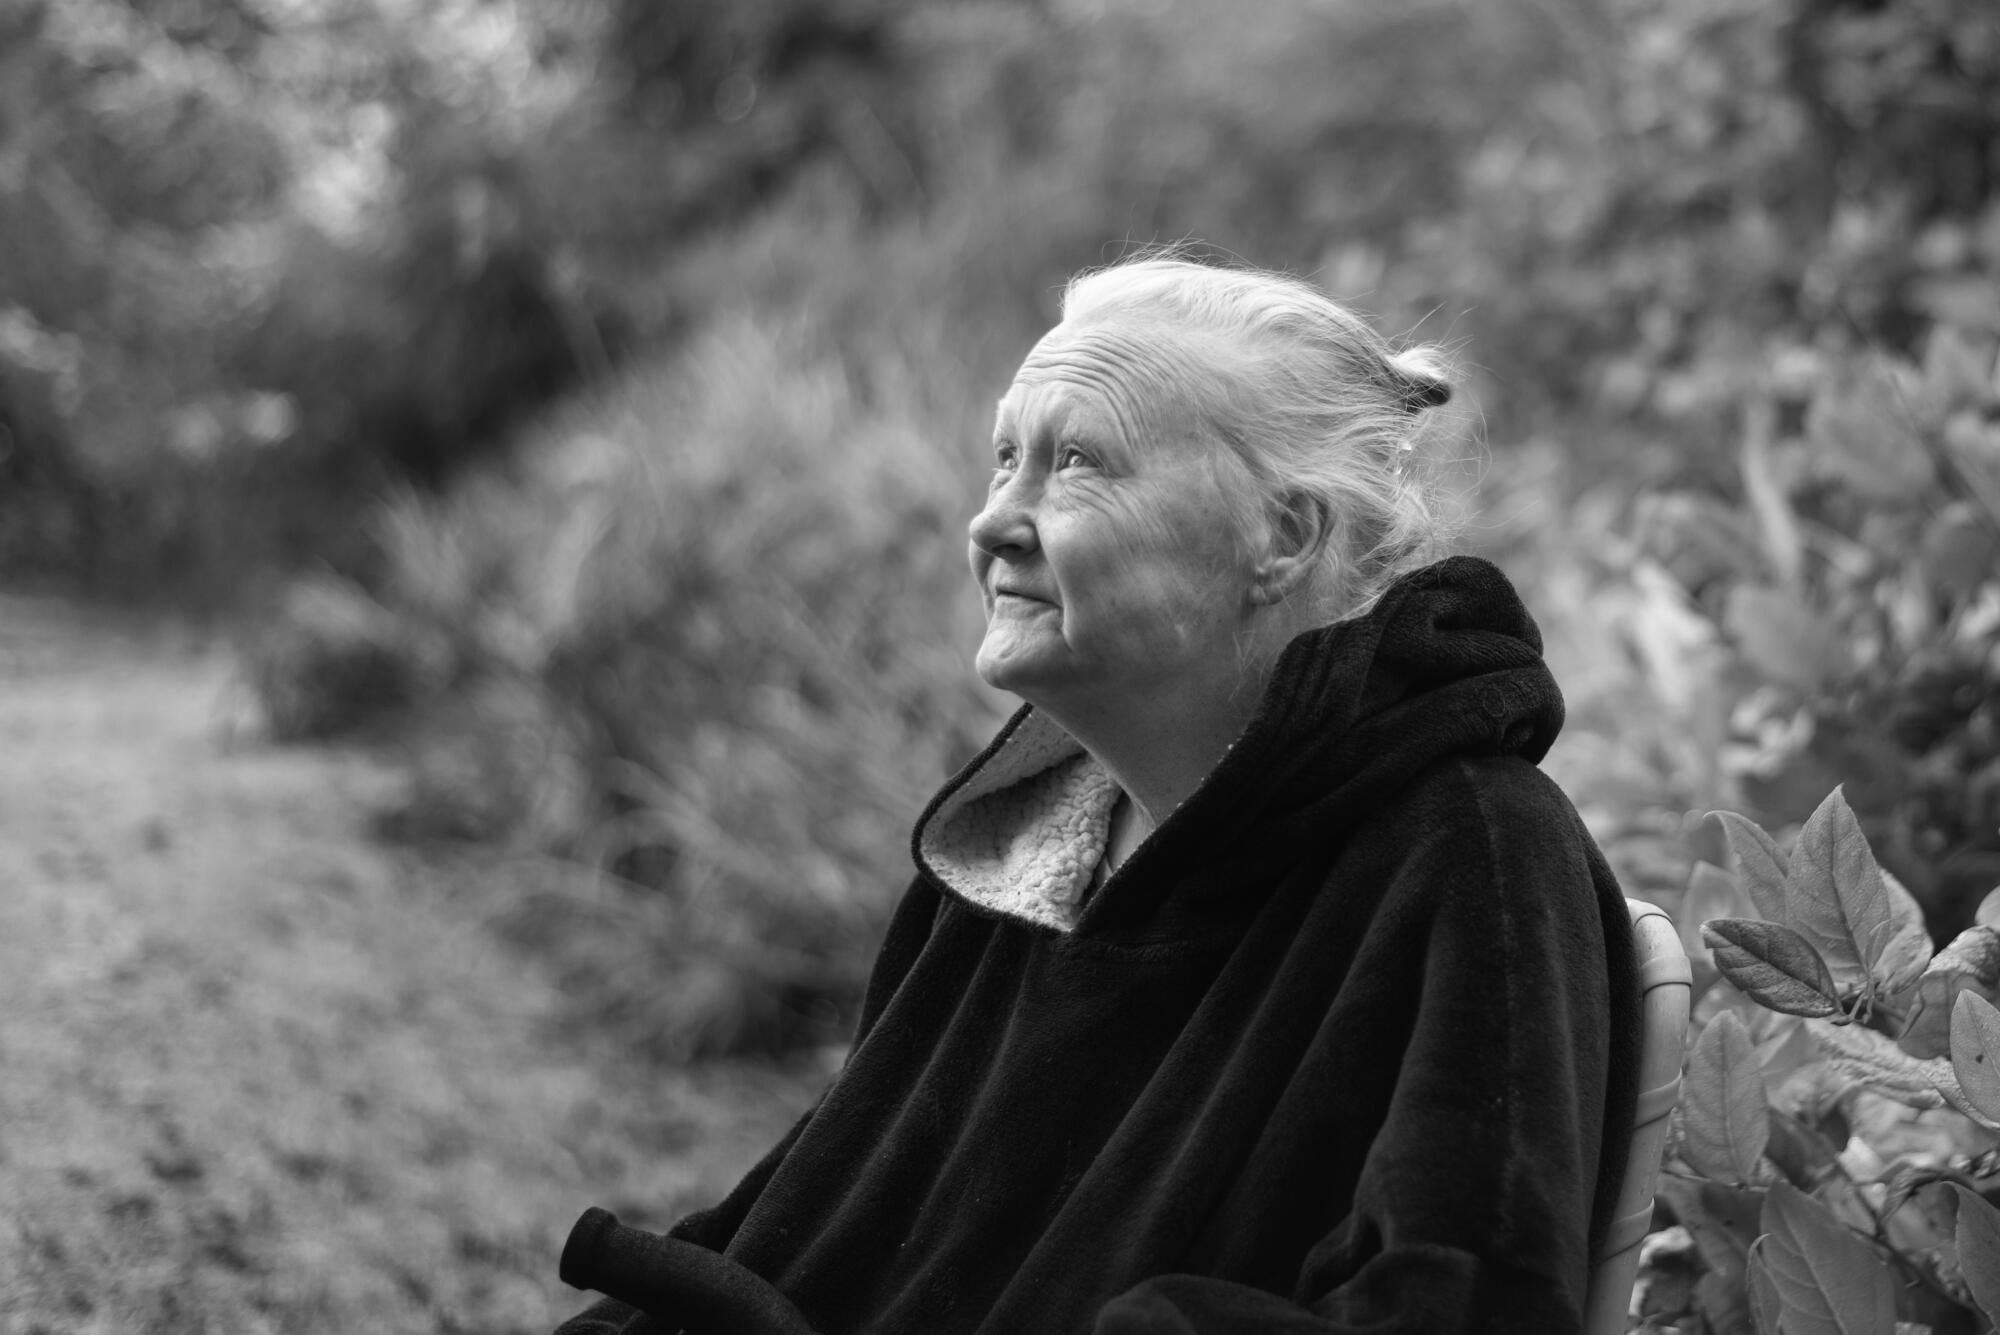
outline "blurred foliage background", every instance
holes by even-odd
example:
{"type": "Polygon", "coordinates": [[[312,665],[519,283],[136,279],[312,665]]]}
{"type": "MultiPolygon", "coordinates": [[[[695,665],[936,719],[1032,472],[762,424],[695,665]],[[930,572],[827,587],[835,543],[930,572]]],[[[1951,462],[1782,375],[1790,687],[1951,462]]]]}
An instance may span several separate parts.
{"type": "Polygon", "coordinates": [[[9,582],[217,620],[236,636],[269,733],[282,742],[354,737],[400,750],[413,781],[384,833],[573,860],[601,873],[591,892],[531,895],[505,917],[566,978],[581,1019],[663,1059],[838,1042],[878,930],[907,873],[907,829],[922,800],[1007,711],[969,670],[979,615],[961,555],[993,400],[1052,313],[1062,278],[1146,243],[1193,237],[1256,263],[1308,273],[1394,330],[1461,351],[1487,454],[1478,545],[1508,565],[1544,623],[1573,713],[1553,760],[1634,893],[1674,902],[1715,805],[1785,826],[1842,781],[1877,848],[1948,941],[2000,871],[2000,11],[1980,0],[1270,0],[1017,0],[10,0],[0,6],[0,568],[9,582]]]}

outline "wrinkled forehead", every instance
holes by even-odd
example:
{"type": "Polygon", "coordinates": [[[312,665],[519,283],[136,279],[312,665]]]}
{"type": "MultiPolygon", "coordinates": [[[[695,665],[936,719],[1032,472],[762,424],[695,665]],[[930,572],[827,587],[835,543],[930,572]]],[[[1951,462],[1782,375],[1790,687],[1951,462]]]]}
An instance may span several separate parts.
{"type": "Polygon", "coordinates": [[[999,406],[1002,426],[1042,405],[1060,404],[1067,414],[1102,415],[1133,444],[1159,436],[1185,437],[1197,431],[1195,388],[1203,379],[1201,359],[1187,334],[1162,321],[1116,316],[1058,325],[1047,333],[1027,355],[999,406]]]}

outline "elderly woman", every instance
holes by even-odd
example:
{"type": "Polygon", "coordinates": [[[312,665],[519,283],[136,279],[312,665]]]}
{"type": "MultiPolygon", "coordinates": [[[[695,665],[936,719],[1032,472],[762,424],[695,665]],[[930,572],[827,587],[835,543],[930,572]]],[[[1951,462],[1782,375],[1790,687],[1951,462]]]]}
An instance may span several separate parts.
{"type": "Polygon", "coordinates": [[[1395,354],[1364,322],[1306,285],[1278,276],[1152,257],[1082,276],[999,404],[987,500],[970,525],[970,565],[988,613],[978,672],[1028,702],[923,811],[912,842],[917,869],[876,962],[851,1056],[820,1102],[724,1201],[634,1252],[602,1211],[585,1217],[565,1259],[565,1277],[638,1298],[654,1315],[602,1301],[561,1332],[814,1330],[830,1335],[1246,1335],[1250,1332],[1573,1332],[1623,1156],[1637,1019],[1627,916],[1617,886],[1571,805],[1537,767],[1563,717],[1533,622],[1496,568],[1466,557],[1430,562],[1437,533],[1420,458],[1425,412],[1451,393],[1422,357],[1395,354]],[[719,1312],[738,1298],[764,1318],[719,1312]]]}

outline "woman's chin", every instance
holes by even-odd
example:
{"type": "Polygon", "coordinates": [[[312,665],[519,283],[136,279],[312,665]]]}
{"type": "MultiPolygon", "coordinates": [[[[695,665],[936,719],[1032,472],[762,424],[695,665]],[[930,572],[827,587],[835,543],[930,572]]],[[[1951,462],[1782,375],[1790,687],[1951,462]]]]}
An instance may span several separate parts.
{"type": "Polygon", "coordinates": [[[1062,675],[1058,664],[1050,661],[1051,656],[1028,647],[1010,644],[997,646],[988,641],[975,657],[975,671],[991,687],[1018,695],[1033,702],[1037,693],[1059,683],[1062,675]]]}

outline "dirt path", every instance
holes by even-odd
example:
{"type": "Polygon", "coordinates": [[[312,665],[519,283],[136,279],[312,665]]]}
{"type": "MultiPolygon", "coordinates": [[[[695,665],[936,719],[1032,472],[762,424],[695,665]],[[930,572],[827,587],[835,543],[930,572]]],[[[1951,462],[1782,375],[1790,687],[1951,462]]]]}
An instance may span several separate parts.
{"type": "Polygon", "coordinates": [[[552,1275],[563,1232],[582,1206],[600,1202],[656,1225],[719,1192],[809,1098],[813,1079],[737,1068],[637,1079],[568,1049],[552,1033],[558,1000],[532,964],[500,944],[450,875],[369,841],[367,813],[394,791],[397,776],[360,755],[230,742],[230,665],[223,653],[163,634],[122,631],[50,602],[0,597],[0,1335],[70,1332],[543,1332],[582,1303],[552,1275]]]}

